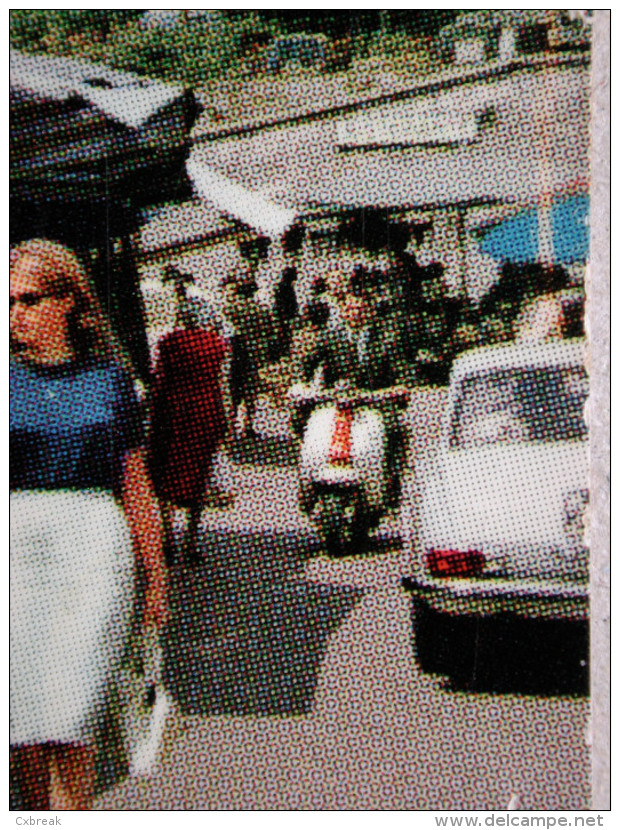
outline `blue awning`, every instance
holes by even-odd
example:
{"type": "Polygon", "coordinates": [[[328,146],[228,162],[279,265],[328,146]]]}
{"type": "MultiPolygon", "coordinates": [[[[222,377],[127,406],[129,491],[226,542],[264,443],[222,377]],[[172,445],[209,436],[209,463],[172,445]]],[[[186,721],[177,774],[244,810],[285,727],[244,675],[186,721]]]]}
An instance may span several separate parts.
{"type": "Polygon", "coordinates": [[[540,243],[540,223],[546,219],[552,234],[552,244],[548,246],[552,253],[553,262],[566,265],[578,262],[586,262],[589,251],[589,198],[586,194],[562,199],[555,199],[549,208],[538,207],[526,210],[502,222],[485,232],[480,242],[481,251],[501,261],[520,262],[536,262],[543,258],[540,243]],[[550,217],[545,217],[542,211],[550,211],[550,217]]]}

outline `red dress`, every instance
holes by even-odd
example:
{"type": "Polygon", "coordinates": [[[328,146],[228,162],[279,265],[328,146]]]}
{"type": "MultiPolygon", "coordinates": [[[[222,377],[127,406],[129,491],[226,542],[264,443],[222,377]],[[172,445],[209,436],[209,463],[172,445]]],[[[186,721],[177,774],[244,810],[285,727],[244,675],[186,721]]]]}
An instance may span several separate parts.
{"type": "Polygon", "coordinates": [[[152,420],[148,444],[149,465],[155,490],[159,498],[183,507],[199,505],[203,501],[214,455],[225,433],[226,427],[220,382],[226,349],[224,342],[216,332],[208,329],[176,330],[163,337],[159,347],[151,414],[152,420]]]}

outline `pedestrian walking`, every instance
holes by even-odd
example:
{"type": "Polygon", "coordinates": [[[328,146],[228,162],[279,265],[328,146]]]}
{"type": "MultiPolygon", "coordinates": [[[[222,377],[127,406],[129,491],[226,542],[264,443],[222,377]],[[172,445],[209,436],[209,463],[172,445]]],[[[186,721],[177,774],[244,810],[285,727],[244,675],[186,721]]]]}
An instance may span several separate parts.
{"type": "Polygon", "coordinates": [[[333,330],[341,330],[345,327],[345,323],[342,310],[350,293],[350,279],[344,268],[338,268],[329,272],[326,279],[327,290],[321,294],[321,300],[328,304],[329,310],[329,327],[333,330]]]}
{"type": "Polygon", "coordinates": [[[227,351],[225,343],[214,325],[199,325],[195,311],[187,301],[183,275],[179,275],[181,282],[177,281],[177,316],[175,329],[160,340],[150,410],[151,417],[148,444],[148,460],[156,492],[162,506],[167,556],[172,560],[174,515],[179,508],[188,512],[188,518],[183,549],[186,559],[195,561],[197,557],[197,534],[202,511],[207,505],[226,506],[232,497],[219,491],[211,482],[215,456],[225,437],[228,425],[226,414],[227,391],[225,374],[227,351]]]}
{"type": "Polygon", "coordinates": [[[19,244],[10,254],[10,463],[11,515],[10,548],[11,629],[10,722],[11,772],[17,801],[26,809],[89,809],[95,796],[97,745],[101,738],[110,688],[119,670],[135,617],[136,572],[146,582],[142,625],[160,629],[167,617],[167,579],[163,553],[161,517],[145,462],[141,414],[130,369],[120,354],[85,271],[74,253],[58,243],[38,238],[19,244]]]}
{"type": "Polygon", "coordinates": [[[234,331],[230,375],[230,384],[233,410],[235,423],[243,405],[245,409],[245,422],[243,434],[251,438],[256,437],[253,424],[259,391],[259,370],[270,362],[276,338],[274,320],[270,311],[258,303],[255,298],[257,287],[256,282],[246,282],[240,283],[231,278],[225,285],[227,293],[225,312],[234,331]]]}
{"type": "Polygon", "coordinates": [[[293,383],[312,383],[318,371],[324,371],[325,365],[329,357],[327,351],[329,340],[327,328],[330,314],[329,306],[326,302],[319,300],[313,300],[305,306],[300,325],[293,337],[291,351],[291,361],[292,367],[291,374],[293,383]]]}
{"type": "Polygon", "coordinates": [[[290,266],[285,268],[275,292],[275,311],[278,328],[278,358],[288,356],[290,351],[293,327],[299,313],[297,298],[294,285],[297,279],[297,268],[290,266]]]}
{"type": "MultiPolygon", "coordinates": [[[[319,388],[330,383],[331,355],[329,349],[330,339],[328,334],[329,306],[320,299],[314,299],[306,305],[299,326],[293,337],[291,349],[291,368],[290,379],[293,386],[301,385],[319,388]]],[[[301,405],[297,405],[291,410],[290,417],[291,428],[297,435],[301,435],[313,406],[312,401],[301,405]]]]}

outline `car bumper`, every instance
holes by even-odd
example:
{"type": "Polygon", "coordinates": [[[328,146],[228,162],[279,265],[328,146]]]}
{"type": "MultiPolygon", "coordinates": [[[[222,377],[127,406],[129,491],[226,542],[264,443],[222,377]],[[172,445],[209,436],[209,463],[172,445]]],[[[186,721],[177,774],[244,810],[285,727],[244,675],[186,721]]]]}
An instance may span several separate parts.
{"type": "Polygon", "coordinates": [[[585,620],[589,619],[589,592],[587,584],[570,585],[545,581],[518,582],[499,580],[445,579],[435,580],[425,577],[413,576],[403,578],[403,587],[419,599],[423,600],[436,611],[456,615],[482,616],[507,615],[530,619],[585,620]]]}

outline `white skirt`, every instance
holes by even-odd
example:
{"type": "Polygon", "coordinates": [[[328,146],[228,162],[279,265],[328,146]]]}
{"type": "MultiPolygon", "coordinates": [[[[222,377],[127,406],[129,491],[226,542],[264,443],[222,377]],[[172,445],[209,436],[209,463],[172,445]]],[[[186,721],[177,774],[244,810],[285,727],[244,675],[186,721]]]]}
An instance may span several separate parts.
{"type": "Polygon", "coordinates": [[[134,605],[134,558],[129,530],[122,510],[110,493],[61,491],[20,491],[10,496],[10,744],[16,745],[52,742],[89,744],[95,739],[106,706],[107,694],[123,659],[131,628],[134,605]]]}

